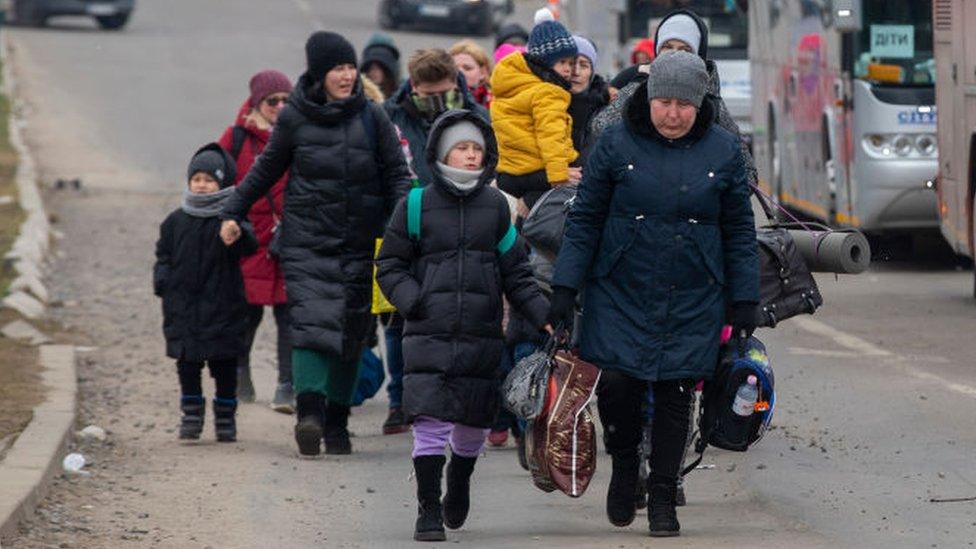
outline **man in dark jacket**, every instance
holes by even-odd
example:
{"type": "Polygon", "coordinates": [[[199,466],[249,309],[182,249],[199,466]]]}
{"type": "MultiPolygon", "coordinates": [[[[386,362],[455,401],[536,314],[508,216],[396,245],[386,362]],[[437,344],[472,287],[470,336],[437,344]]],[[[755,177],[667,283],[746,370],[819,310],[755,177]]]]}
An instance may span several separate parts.
{"type": "Polygon", "coordinates": [[[365,100],[351,44],[338,34],[317,31],[306,43],[308,68],[295,87],[266,148],[224,209],[224,232],[233,237],[237,220],[243,219],[252,204],[264,197],[276,180],[289,170],[281,228],[281,259],[292,317],[293,369],[298,421],[294,434],[302,455],[318,455],[324,433],[327,454],[345,454],[351,451],[347,421],[367,332],[372,325],[370,313],[372,261],[376,238],[381,236],[390,212],[409,187],[409,174],[395,129],[382,109],[365,100]]]}
{"type": "Polygon", "coordinates": [[[524,249],[511,222],[508,203],[501,193],[488,185],[493,176],[498,154],[490,125],[471,111],[451,110],[433,124],[425,158],[435,177],[426,188],[414,190],[395,210],[378,257],[378,281],[383,291],[406,319],[403,348],[405,358],[404,405],[406,413],[414,419],[414,463],[418,484],[419,515],[414,539],[425,541],[444,540],[443,521],[449,528],[460,528],[467,515],[469,478],[499,406],[496,376],[504,345],[502,333],[502,293],[540,330],[544,325],[547,302],[533,279],[524,249]],[[440,496],[445,447],[450,439],[452,450],[442,516],[440,496]]]}
{"type": "Polygon", "coordinates": [[[426,146],[433,121],[449,109],[469,109],[488,123],[489,119],[488,111],[476,103],[450,55],[443,49],[425,49],[416,51],[408,63],[409,80],[402,85],[395,95],[389,98],[384,106],[392,122],[400,129],[403,136],[408,142],[413,159],[412,170],[421,182],[427,183],[434,180],[430,167],[424,162],[426,146]]]}
{"type": "Polygon", "coordinates": [[[197,151],[189,165],[182,206],[170,214],[161,225],[153,274],[154,293],[162,299],[167,356],[176,360],[181,387],[181,408],[183,415],[180,431],[180,439],[197,440],[202,432],[205,402],[201,385],[201,373],[206,361],[217,388],[214,400],[215,424],[218,441],[230,442],[236,439],[236,414],[237,358],[247,349],[245,340],[247,309],[240,259],[256,252],[258,244],[249,223],[242,223],[242,237],[232,244],[221,242],[219,212],[234,191],[235,161],[214,142],[197,151]]]}
{"type": "Polygon", "coordinates": [[[624,527],[634,519],[642,420],[639,413],[650,383],[655,405],[650,458],[649,515],[651,536],[679,535],[675,504],[676,485],[689,427],[689,405],[696,380],[712,377],[718,360],[721,328],[727,322],[740,332],[755,328],[755,310],[759,297],[758,250],[746,171],[737,137],[714,124],[713,104],[705,99],[708,75],[703,61],[691,53],[677,52],[661,55],[651,64],[649,80],[627,103],[624,123],[611,127],[598,140],[567,221],[567,228],[554,273],[551,322],[567,325],[572,321],[577,292],[584,291],[580,344],[581,356],[603,369],[597,400],[607,448],[613,460],[613,472],[607,498],[607,514],[613,524],[624,527]]]}

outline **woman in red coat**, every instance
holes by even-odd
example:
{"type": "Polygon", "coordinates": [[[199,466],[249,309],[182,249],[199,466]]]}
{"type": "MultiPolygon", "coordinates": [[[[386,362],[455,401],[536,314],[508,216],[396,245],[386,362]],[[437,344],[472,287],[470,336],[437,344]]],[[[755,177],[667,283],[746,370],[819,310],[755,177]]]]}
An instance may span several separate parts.
{"type": "MultiPolygon", "coordinates": [[[[247,301],[249,305],[247,328],[247,353],[238,360],[238,398],[243,401],[254,402],[254,388],[251,379],[249,354],[266,305],[273,307],[277,331],[278,383],[271,407],[280,413],[294,413],[294,395],[292,383],[290,325],[283,274],[277,261],[269,255],[268,248],[283,208],[283,194],[288,177],[286,173],[272,188],[265,200],[255,202],[248,215],[260,245],[258,252],[241,260],[247,301]]],[[[254,75],[250,81],[250,96],[241,107],[235,125],[228,127],[218,143],[237,159],[237,185],[242,180],[267,144],[279,114],[287,101],[292,85],[287,76],[278,71],[266,70],[254,75]]]]}

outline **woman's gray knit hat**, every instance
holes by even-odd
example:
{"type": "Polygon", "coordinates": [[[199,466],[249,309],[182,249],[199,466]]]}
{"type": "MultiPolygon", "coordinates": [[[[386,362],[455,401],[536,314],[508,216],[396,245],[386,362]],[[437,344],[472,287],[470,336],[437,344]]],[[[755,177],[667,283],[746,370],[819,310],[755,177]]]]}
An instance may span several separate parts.
{"type": "Polygon", "coordinates": [[[708,83],[708,75],[705,63],[699,56],[683,51],[675,51],[661,54],[650,64],[647,83],[648,99],[663,98],[673,98],[688,102],[700,108],[706,92],[708,83]]]}

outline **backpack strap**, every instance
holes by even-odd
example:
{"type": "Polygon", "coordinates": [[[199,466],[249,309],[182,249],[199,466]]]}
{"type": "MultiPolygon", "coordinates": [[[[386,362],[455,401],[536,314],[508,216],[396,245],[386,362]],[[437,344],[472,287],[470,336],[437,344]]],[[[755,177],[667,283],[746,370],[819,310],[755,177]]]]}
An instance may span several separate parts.
{"type": "Polygon", "coordinates": [[[408,236],[415,242],[419,242],[421,237],[421,218],[424,187],[417,187],[410,190],[407,199],[406,207],[408,236]]]}
{"type": "Polygon", "coordinates": [[[510,251],[517,241],[517,231],[514,225],[510,223],[508,229],[505,234],[499,242],[496,247],[499,255],[503,255],[510,251]]]}
{"type": "Polygon", "coordinates": [[[384,160],[379,152],[378,141],[378,130],[376,120],[376,115],[373,111],[374,105],[368,100],[366,105],[360,112],[360,117],[367,139],[369,148],[373,155],[380,172],[382,175],[385,164],[384,160]]]}
{"type": "Polygon", "coordinates": [[[373,114],[371,105],[369,103],[360,111],[360,115],[369,144],[371,150],[375,149],[377,134],[376,122],[373,114]]]}
{"type": "Polygon", "coordinates": [[[695,443],[694,451],[698,454],[696,459],[681,470],[679,474],[682,477],[695,470],[703,461],[704,453],[708,445],[708,439],[711,429],[705,423],[704,419],[705,393],[703,390],[699,407],[697,420],[698,430],[698,437],[695,443]]]}
{"type": "Polygon", "coordinates": [[[236,125],[232,129],[232,138],[230,154],[236,160],[238,160],[243,148],[247,136],[247,132],[244,126],[236,125]]]}

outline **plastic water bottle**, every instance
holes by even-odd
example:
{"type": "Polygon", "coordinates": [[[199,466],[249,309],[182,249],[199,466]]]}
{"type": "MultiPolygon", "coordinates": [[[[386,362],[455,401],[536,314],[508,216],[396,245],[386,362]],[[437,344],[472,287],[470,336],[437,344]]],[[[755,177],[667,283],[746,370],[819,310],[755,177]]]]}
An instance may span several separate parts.
{"type": "Polygon", "coordinates": [[[739,416],[744,417],[751,416],[754,412],[759,393],[757,383],[758,381],[756,375],[749,375],[745,383],[741,385],[737,391],[733,404],[733,412],[739,416]]]}

